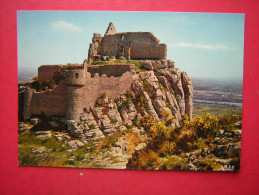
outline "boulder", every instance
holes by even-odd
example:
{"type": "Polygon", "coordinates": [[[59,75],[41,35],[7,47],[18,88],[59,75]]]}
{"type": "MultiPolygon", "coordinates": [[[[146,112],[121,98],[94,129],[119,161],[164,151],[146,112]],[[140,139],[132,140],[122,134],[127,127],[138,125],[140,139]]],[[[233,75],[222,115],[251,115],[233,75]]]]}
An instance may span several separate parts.
{"type": "Polygon", "coordinates": [[[45,140],[43,139],[50,139],[52,137],[52,133],[49,131],[39,131],[35,132],[37,138],[45,140]]]}
{"type": "Polygon", "coordinates": [[[41,147],[37,149],[33,149],[32,152],[34,154],[41,154],[45,152],[46,152],[46,148],[44,147],[45,146],[41,147]]]}
{"type": "Polygon", "coordinates": [[[157,60],[152,60],[152,65],[154,70],[157,70],[167,68],[167,61],[163,60],[165,61],[157,60]]]}
{"type": "Polygon", "coordinates": [[[145,69],[149,70],[153,70],[152,62],[149,60],[145,60],[142,64],[145,69]]]}
{"type": "Polygon", "coordinates": [[[70,140],[72,141],[68,141],[67,144],[74,149],[78,149],[77,148],[84,145],[84,143],[78,140],[70,140]]]}
{"type": "Polygon", "coordinates": [[[66,133],[61,132],[56,132],[58,133],[55,133],[54,137],[58,140],[56,141],[70,140],[71,139],[69,135],[66,133]]]}

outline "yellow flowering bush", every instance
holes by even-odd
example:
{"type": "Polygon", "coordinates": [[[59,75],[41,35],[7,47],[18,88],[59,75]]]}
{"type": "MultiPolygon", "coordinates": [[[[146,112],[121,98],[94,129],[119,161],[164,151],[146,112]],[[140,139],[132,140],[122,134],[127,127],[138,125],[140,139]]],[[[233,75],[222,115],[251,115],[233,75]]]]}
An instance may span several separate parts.
{"type": "Polygon", "coordinates": [[[211,133],[215,132],[213,131],[219,129],[219,119],[215,116],[209,113],[206,113],[203,119],[201,116],[196,116],[190,124],[190,125],[196,132],[199,137],[206,137],[213,134],[211,133]]]}

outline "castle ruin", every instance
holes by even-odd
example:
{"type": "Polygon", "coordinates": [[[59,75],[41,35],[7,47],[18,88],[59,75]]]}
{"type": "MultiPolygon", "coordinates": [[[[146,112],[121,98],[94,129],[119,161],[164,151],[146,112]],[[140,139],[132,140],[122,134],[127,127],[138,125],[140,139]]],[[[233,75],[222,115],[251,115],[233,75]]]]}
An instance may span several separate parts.
{"type": "Polygon", "coordinates": [[[167,49],[166,44],[162,44],[151,32],[133,32],[117,33],[114,25],[111,22],[103,38],[100,34],[94,33],[92,41],[89,47],[88,58],[81,64],[55,65],[43,65],[38,68],[38,76],[36,82],[38,86],[42,86],[51,81],[58,81],[54,87],[37,89],[30,84],[28,85],[19,94],[19,116],[20,120],[28,120],[33,117],[45,116],[50,119],[55,117],[64,119],[68,125],[70,133],[84,140],[96,139],[120,131],[121,126],[124,124],[132,125],[134,120],[141,120],[142,116],[149,115],[157,119],[162,117],[164,110],[167,110],[169,114],[175,117],[174,125],[179,126],[182,116],[187,114],[192,118],[192,98],[193,94],[192,83],[187,73],[183,72],[176,68],[172,60],[166,59],[167,49]],[[105,101],[99,108],[96,104],[104,94],[108,95],[105,101]],[[133,99],[128,101],[125,94],[131,92],[133,99]],[[95,129],[91,129],[89,125],[95,126],[95,129]]]}
{"type": "Polygon", "coordinates": [[[134,59],[141,60],[139,59],[159,60],[166,59],[167,52],[167,48],[166,44],[161,43],[151,32],[132,32],[116,33],[116,29],[114,25],[110,23],[106,32],[103,37],[99,34],[95,32],[91,42],[88,53],[88,60],[91,61],[97,59],[115,58],[118,59],[134,59]]]}
{"type": "Polygon", "coordinates": [[[60,82],[55,88],[44,91],[37,92],[31,88],[27,88],[23,95],[22,108],[19,109],[22,113],[24,120],[28,119],[33,115],[39,115],[43,114],[48,117],[53,116],[64,116],[69,120],[78,119],[80,113],[94,105],[98,97],[105,92],[109,97],[113,99],[129,90],[133,80],[132,76],[135,71],[135,64],[117,64],[95,65],[91,65],[92,60],[109,59],[113,59],[117,58],[122,59],[166,59],[166,44],[160,44],[160,42],[151,32],[135,32],[117,33],[114,25],[110,23],[106,32],[103,38],[99,33],[94,33],[93,39],[89,47],[88,60],[85,60],[83,65],[73,66],[72,70],[67,69],[67,65],[43,65],[38,68],[38,78],[40,85],[62,74],[65,75],[65,79],[60,82]]]}

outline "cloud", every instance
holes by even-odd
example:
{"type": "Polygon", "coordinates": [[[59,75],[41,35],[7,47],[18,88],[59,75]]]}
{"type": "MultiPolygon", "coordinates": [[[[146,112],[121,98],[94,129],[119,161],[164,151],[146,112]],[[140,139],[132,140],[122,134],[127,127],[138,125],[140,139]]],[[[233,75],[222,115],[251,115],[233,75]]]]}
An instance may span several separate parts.
{"type": "Polygon", "coordinates": [[[213,45],[198,43],[190,43],[181,42],[177,43],[174,43],[170,45],[173,46],[179,47],[194,48],[199,49],[212,50],[235,50],[237,49],[233,47],[229,47],[224,45],[213,45]]]}
{"type": "Polygon", "coordinates": [[[58,20],[60,21],[53,22],[51,23],[51,27],[56,30],[72,31],[80,31],[81,29],[81,28],[72,23],[69,23],[63,20],[58,20]]]}

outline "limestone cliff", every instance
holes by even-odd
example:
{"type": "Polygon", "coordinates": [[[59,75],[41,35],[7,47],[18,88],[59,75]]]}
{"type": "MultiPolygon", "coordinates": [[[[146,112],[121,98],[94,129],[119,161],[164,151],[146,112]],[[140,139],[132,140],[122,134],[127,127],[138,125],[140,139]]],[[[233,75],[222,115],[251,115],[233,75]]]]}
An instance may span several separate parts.
{"type": "Polygon", "coordinates": [[[96,104],[84,110],[80,115],[80,120],[67,120],[68,129],[73,136],[77,137],[86,142],[92,140],[96,140],[127,129],[132,126],[136,126],[143,116],[151,116],[158,120],[162,118],[165,112],[174,117],[174,122],[172,126],[179,127],[182,118],[186,113],[191,119],[192,117],[193,104],[192,101],[193,91],[191,79],[186,72],[182,72],[174,66],[174,62],[170,60],[147,60],[141,61],[142,65],[143,71],[130,71],[133,79],[130,89],[124,94],[112,99],[105,93],[100,96],[96,101],[96,104]]]}

